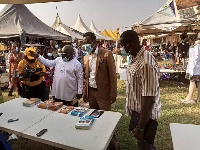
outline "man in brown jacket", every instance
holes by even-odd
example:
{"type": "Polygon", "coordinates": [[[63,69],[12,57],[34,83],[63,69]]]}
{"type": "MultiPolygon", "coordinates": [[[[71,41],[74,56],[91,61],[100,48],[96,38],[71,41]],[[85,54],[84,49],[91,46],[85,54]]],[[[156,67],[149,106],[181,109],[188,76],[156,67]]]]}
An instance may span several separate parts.
{"type": "MultiPolygon", "coordinates": [[[[107,50],[103,48],[98,48],[97,45],[96,41],[96,37],[93,32],[88,32],[83,35],[84,38],[85,50],[88,54],[84,57],[84,67],[85,73],[84,80],[83,99],[85,102],[89,102],[90,108],[93,109],[103,110],[110,111],[111,109],[111,104],[115,102],[116,101],[117,93],[117,84],[116,71],[115,62],[111,51],[107,50]]],[[[118,150],[118,142],[116,138],[115,133],[114,135],[109,146],[111,150],[118,150]]]]}

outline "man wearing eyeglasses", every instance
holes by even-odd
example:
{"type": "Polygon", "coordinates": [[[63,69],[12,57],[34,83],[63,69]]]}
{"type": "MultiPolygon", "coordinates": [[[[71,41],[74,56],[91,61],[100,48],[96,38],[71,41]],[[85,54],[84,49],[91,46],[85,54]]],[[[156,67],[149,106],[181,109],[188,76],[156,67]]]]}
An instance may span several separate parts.
{"type": "Polygon", "coordinates": [[[83,83],[83,69],[81,64],[77,59],[73,59],[73,55],[74,51],[72,47],[72,46],[67,45],[69,46],[64,46],[62,50],[62,56],[58,57],[54,60],[48,60],[36,53],[32,53],[31,55],[36,58],[47,67],[55,67],[52,89],[52,96],[56,97],[55,98],[55,101],[61,102],[65,105],[78,107],[78,100],[74,105],[72,102],[74,98],[80,99],[82,97],[83,83]]]}
{"type": "Polygon", "coordinates": [[[127,115],[133,116],[141,116],[139,117],[134,117],[133,124],[131,120],[130,124],[129,129],[133,134],[136,139],[138,139],[138,146],[139,150],[151,150],[156,148],[153,145],[155,137],[157,126],[157,120],[160,115],[161,105],[160,101],[159,80],[159,68],[157,63],[155,59],[152,54],[145,50],[145,47],[140,46],[139,38],[136,32],[132,30],[129,30],[122,33],[120,38],[121,52],[124,55],[131,55],[132,59],[127,69],[126,94],[126,111],[127,115]],[[149,128],[150,125],[153,128],[149,128]]]}

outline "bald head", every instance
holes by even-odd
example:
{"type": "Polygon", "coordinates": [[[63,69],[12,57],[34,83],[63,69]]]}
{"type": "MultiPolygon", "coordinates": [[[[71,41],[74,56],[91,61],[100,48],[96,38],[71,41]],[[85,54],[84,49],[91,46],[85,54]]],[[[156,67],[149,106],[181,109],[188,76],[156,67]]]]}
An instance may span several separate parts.
{"type": "Polygon", "coordinates": [[[62,57],[62,58],[66,58],[64,57],[71,59],[69,60],[73,59],[74,50],[72,46],[68,45],[67,45],[63,47],[62,52],[63,50],[62,57]]]}

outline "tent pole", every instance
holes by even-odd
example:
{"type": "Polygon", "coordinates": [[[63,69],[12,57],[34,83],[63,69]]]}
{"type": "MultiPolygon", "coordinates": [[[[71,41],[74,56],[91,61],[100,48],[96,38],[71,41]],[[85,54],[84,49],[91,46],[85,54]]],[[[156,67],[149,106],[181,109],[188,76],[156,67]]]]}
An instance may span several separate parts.
{"type": "Polygon", "coordinates": [[[26,38],[24,32],[22,32],[20,36],[21,46],[22,50],[25,50],[25,46],[22,45],[25,44],[26,44],[26,38]]]}
{"type": "Polygon", "coordinates": [[[115,57],[116,70],[117,70],[117,56],[118,44],[118,40],[119,28],[117,28],[117,32],[116,43],[116,57],[115,55],[116,59],[115,57]]]}

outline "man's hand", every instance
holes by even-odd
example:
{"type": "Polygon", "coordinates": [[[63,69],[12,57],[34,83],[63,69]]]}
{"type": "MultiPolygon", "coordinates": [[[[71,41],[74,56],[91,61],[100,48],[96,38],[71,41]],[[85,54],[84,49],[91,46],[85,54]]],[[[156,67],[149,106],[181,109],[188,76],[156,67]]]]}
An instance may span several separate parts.
{"type": "Polygon", "coordinates": [[[89,102],[89,101],[86,96],[83,96],[83,100],[85,103],[89,102]]]}
{"type": "Polygon", "coordinates": [[[78,99],[82,98],[82,94],[76,94],[76,98],[78,99]]]}
{"type": "Polygon", "coordinates": [[[134,128],[134,130],[132,132],[135,138],[137,138],[139,140],[143,140],[144,132],[140,131],[136,128],[134,128]]]}
{"type": "Polygon", "coordinates": [[[36,60],[39,56],[40,55],[31,51],[29,51],[31,56],[35,58],[36,60]]]}
{"type": "Polygon", "coordinates": [[[50,71],[46,71],[46,75],[50,75],[50,71]]]}
{"type": "Polygon", "coordinates": [[[109,97],[109,98],[111,102],[112,105],[116,100],[116,97],[109,97]]]}
{"type": "Polygon", "coordinates": [[[189,75],[189,73],[186,73],[185,77],[186,79],[189,75]]]}

